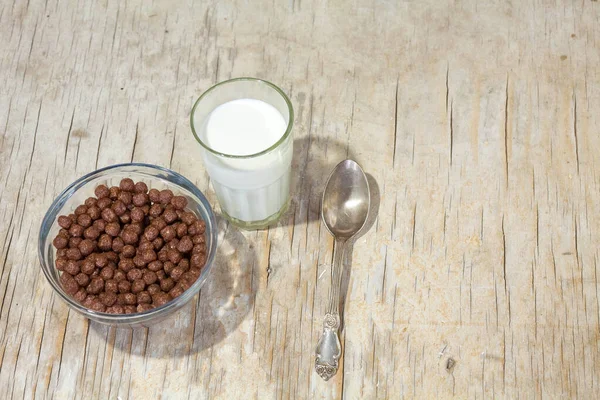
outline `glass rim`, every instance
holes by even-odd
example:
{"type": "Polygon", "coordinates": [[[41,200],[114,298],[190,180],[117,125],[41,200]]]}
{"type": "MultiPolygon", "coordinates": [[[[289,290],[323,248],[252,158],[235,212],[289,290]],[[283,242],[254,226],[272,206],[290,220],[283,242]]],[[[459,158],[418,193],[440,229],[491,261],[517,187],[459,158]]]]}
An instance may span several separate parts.
{"type": "Polygon", "coordinates": [[[195,102],[190,114],[190,124],[192,132],[196,140],[207,150],[212,153],[221,157],[236,159],[248,159],[260,156],[270,152],[275,149],[289,137],[292,131],[294,116],[294,112],[292,104],[287,95],[276,85],[268,81],[259,78],[245,77],[240,77],[238,78],[234,78],[220,82],[212,86],[201,94],[195,102]],[[252,82],[257,82],[266,85],[277,92],[284,100],[288,108],[289,118],[285,132],[273,145],[259,152],[248,155],[236,155],[224,153],[214,150],[199,138],[194,125],[194,115],[197,107],[204,98],[207,95],[219,87],[224,85],[241,81],[252,82]]]}

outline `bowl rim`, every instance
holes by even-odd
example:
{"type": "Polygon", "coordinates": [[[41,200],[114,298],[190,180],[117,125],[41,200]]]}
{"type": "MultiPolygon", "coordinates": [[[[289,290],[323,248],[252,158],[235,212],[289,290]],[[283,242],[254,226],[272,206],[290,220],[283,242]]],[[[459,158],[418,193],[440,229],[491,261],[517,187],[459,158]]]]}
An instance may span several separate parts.
{"type": "MultiPolygon", "coordinates": [[[[202,192],[187,178],[181,174],[165,167],[146,163],[122,163],[111,165],[95,170],[80,177],[65,188],[53,201],[43,217],[38,236],[38,255],[41,268],[47,280],[56,293],[66,302],[68,306],[86,317],[102,323],[130,325],[147,321],[159,316],[165,315],[187,303],[197,294],[207,278],[215,258],[217,246],[217,226],[214,212],[210,204],[202,192]],[[198,198],[205,209],[208,217],[207,226],[211,226],[210,233],[211,246],[208,250],[206,261],[200,275],[193,285],[181,295],[161,306],[146,311],[127,314],[115,314],[94,311],[81,305],[65,293],[58,282],[53,279],[47,269],[55,268],[54,264],[45,269],[44,242],[44,227],[52,227],[60,209],[68,199],[74,195],[79,189],[87,184],[89,179],[104,172],[128,167],[139,167],[152,169],[172,175],[184,184],[183,188],[198,198]]],[[[178,182],[171,182],[178,186],[183,186],[178,182]]]]}

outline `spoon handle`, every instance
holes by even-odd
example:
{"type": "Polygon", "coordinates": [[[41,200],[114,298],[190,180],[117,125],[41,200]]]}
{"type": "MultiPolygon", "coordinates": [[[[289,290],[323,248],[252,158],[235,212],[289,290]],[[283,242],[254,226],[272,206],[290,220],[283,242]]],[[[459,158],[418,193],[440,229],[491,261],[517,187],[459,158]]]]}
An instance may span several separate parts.
{"type": "Polygon", "coordinates": [[[342,268],[342,262],[345,250],[345,241],[336,239],[334,250],[334,261],[331,272],[331,288],[329,294],[329,303],[327,312],[324,319],[323,333],[317,345],[316,352],[315,368],[317,373],[326,381],[336,374],[338,369],[338,361],[341,355],[342,350],[338,334],[338,330],[340,325],[339,306],[339,297],[341,284],[342,268]]]}

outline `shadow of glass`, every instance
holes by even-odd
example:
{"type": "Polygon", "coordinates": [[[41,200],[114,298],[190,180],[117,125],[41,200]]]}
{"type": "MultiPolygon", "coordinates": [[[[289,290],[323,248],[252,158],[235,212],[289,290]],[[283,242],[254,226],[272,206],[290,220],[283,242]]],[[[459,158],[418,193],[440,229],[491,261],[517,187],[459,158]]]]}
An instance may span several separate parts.
{"type": "MultiPolygon", "coordinates": [[[[209,348],[222,341],[239,326],[252,309],[258,285],[257,256],[241,232],[221,217],[217,217],[217,225],[219,232],[217,252],[214,264],[203,287],[197,296],[178,311],[148,328],[118,328],[116,333],[115,348],[137,355],[155,358],[183,357],[193,353],[197,353],[209,348]],[[132,335],[132,340],[117,340],[124,334],[128,336],[132,335]]],[[[114,329],[94,322],[90,322],[92,330],[101,337],[107,337],[109,330],[114,329]]]]}
{"type": "Polygon", "coordinates": [[[338,163],[347,158],[352,158],[347,149],[347,144],[335,140],[311,137],[307,137],[294,140],[294,150],[292,164],[292,173],[290,186],[291,196],[291,203],[288,211],[278,222],[277,226],[287,226],[313,222],[320,220],[321,197],[328,177],[338,163]]]}

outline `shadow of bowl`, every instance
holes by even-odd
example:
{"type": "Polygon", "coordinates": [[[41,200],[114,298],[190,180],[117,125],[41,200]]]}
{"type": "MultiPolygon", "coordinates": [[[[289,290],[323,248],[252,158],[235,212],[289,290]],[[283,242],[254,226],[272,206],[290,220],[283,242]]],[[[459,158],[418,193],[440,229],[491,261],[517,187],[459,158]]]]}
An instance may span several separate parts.
{"type": "MultiPolygon", "coordinates": [[[[122,331],[130,331],[134,338],[145,337],[145,345],[135,346],[128,341],[115,340],[115,346],[119,350],[142,356],[157,358],[186,357],[191,353],[197,353],[209,348],[222,341],[241,324],[252,308],[258,286],[257,255],[240,231],[221,217],[216,217],[219,235],[218,240],[219,244],[215,261],[207,280],[198,295],[179,311],[149,328],[117,328],[117,335],[122,331]]],[[[92,330],[99,336],[106,337],[109,330],[116,329],[90,321],[92,330]]]]}

